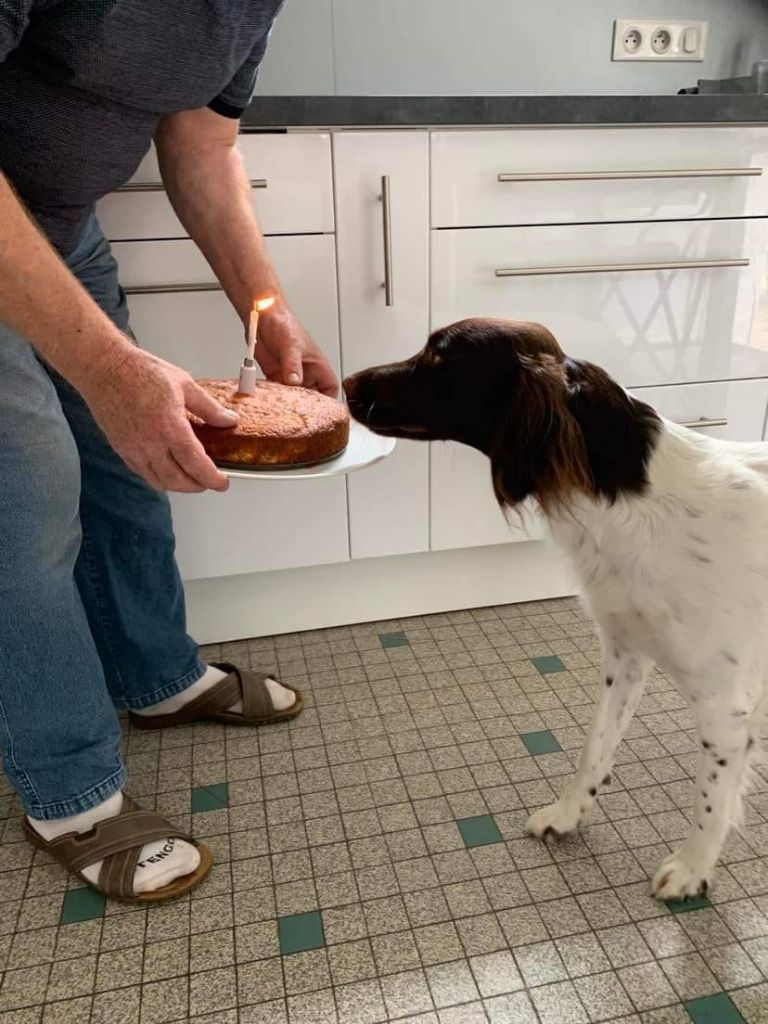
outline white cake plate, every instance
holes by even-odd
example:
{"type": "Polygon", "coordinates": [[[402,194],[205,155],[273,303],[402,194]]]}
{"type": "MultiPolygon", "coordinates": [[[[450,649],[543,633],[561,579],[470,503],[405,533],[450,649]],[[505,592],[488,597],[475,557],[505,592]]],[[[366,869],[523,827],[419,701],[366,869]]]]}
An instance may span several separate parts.
{"type": "Polygon", "coordinates": [[[390,455],[395,446],[395,439],[376,435],[355,421],[351,421],[350,426],[349,442],[344,452],[337,457],[315,465],[300,468],[248,469],[236,469],[221,467],[222,471],[231,479],[288,480],[301,480],[330,477],[351,473],[375,464],[390,455]]]}

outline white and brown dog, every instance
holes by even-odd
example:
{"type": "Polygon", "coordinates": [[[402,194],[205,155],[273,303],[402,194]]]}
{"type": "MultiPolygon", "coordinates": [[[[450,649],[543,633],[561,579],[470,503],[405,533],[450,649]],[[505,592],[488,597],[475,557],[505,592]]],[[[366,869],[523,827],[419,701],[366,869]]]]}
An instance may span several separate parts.
{"type": "Polygon", "coordinates": [[[701,745],[692,829],[684,843],[660,865],[652,886],[661,899],[681,899],[707,890],[729,828],[738,822],[750,763],[757,757],[761,727],[768,711],[768,444],[739,444],[705,437],[664,420],[645,404],[630,396],[599,367],[566,357],[553,336],[538,324],[471,318],[435,332],[421,352],[405,362],[369,369],[344,381],[352,415],[377,433],[412,439],[461,441],[489,456],[494,488],[500,504],[513,507],[532,495],[540,503],[554,538],[572,557],[590,611],[599,626],[604,655],[602,683],[578,769],[557,802],[534,813],[527,827],[536,835],[571,833],[583,821],[611,770],[613,759],[654,664],[670,676],[691,704],[701,745]]]}

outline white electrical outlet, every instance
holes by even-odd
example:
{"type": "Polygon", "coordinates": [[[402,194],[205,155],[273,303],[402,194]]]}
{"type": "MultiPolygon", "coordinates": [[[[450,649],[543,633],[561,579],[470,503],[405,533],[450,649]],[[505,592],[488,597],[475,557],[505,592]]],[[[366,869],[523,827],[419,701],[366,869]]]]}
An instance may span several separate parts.
{"type": "Polygon", "coordinates": [[[619,19],[614,22],[613,61],[703,61],[709,22],[692,20],[675,20],[667,18],[653,19],[619,19]]]}

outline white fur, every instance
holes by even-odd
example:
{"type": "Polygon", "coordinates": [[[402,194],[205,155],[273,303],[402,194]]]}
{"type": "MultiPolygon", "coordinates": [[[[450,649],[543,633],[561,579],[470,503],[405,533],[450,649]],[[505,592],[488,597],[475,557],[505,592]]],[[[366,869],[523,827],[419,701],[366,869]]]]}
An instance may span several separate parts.
{"type": "Polygon", "coordinates": [[[692,705],[701,746],[692,831],[681,847],[662,864],[652,884],[660,899],[681,898],[707,889],[730,826],[738,822],[749,761],[756,755],[762,724],[768,708],[768,444],[741,444],[713,439],[663,420],[662,431],[648,467],[649,489],[642,497],[620,498],[614,505],[581,497],[561,514],[549,516],[553,537],[570,555],[582,584],[588,608],[599,626],[604,652],[603,681],[577,773],[556,803],[533,814],[528,829],[539,836],[551,830],[562,834],[575,828],[593,805],[595,793],[611,769],[614,755],[654,664],[671,677],[692,705]]]}

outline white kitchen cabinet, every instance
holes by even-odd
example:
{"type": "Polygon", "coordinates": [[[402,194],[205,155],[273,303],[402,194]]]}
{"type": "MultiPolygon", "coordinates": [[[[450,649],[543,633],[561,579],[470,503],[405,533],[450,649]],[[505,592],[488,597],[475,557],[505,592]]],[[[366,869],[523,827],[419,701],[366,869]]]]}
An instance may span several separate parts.
{"type": "Polygon", "coordinates": [[[528,129],[435,131],[431,135],[432,227],[550,224],[603,221],[670,220],[768,214],[768,179],[763,170],[768,160],[768,130],[762,127],[729,126],[728,127],[538,128],[528,129]]]}
{"type": "Polygon", "coordinates": [[[435,551],[539,539],[544,535],[542,524],[532,505],[519,511],[510,511],[506,516],[500,508],[493,493],[489,458],[481,453],[464,445],[449,443],[431,443],[430,464],[430,499],[431,549],[435,551]]]}
{"type": "MultiPolygon", "coordinates": [[[[429,319],[428,133],[419,131],[404,132],[338,132],[333,137],[342,368],[345,376],[372,365],[400,360],[413,354],[426,341],[429,319]],[[383,285],[389,272],[390,292],[383,285]],[[387,202],[382,201],[383,189],[387,192],[387,202]]],[[[429,545],[428,478],[428,445],[399,440],[393,455],[379,465],[348,478],[351,555],[357,558],[425,551],[429,545]]]]}
{"type": "Polygon", "coordinates": [[[736,381],[631,389],[634,396],[650,405],[665,418],[689,426],[709,436],[737,442],[759,441],[765,437],[766,412],[768,408],[768,379],[736,381]]]}
{"type": "MultiPolygon", "coordinates": [[[[314,133],[242,135],[238,143],[252,187],[252,201],[263,234],[329,233],[334,231],[330,138],[329,133],[314,133]]],[[[130,181],[121,189],[107,196],[97,204],[97,213],[105,236],[111,240],[183,238],[187,233],[176,216],[162,186],[154,146],[141,163],[130,181]]]]}
{"type": "Polygon", "coordinates": [[[755,377],[768,375],[768,352],[752,329],[754,307],[765,287],[768,230],[766,219],[735,219],[731,220],[569,225],[432,231],[432,328],[472,315],[539,321],[551,330],[569,355],[598,363],[627,387],[755,377]]]}
{"type": "MultiPolygon", "coordinates": [[[[179,565],[186,580],[341,562],[349,559],[345,478],[338,477],[313,481],[233,481],[227,494],[171,495],[179,565]]],[[[195,376],[235,377],[243,356],[243,327],[221,291],[184,292],[173,289],[190,285],[203,287],[216,279],[192,241],[182,239],[114,243],[113,250],[119,262],[121,281],[128,291],[132,326],[142,346],[186,369],[195,376]],[[145,288],[161,288],[159,292],[145,293],[145,288]]],[[[267,244],[293,308],[339,369],[339,356],[334,237],[318,235],[268,238],[267,244]]]]}
{"type": "MultiPolygon", "coordinates": [[[[190,239],[113,242],[113,251],[119,263],[121,283],[128,293],[132,327],[142,346],[185,369],[196,377],[230,377],[237,372],[244,353],[242,324],[222,290],[204,290],[215,285],[216,279],[201,253],[190,239]],[[203,289],[199,291],[178,291],[191,286],[203,289]]],[[[269,236],[266,243],[291,307],[327,355],[338,374],[340,369],[336,270],[334,240],[330,235],[269,236]]]]}

